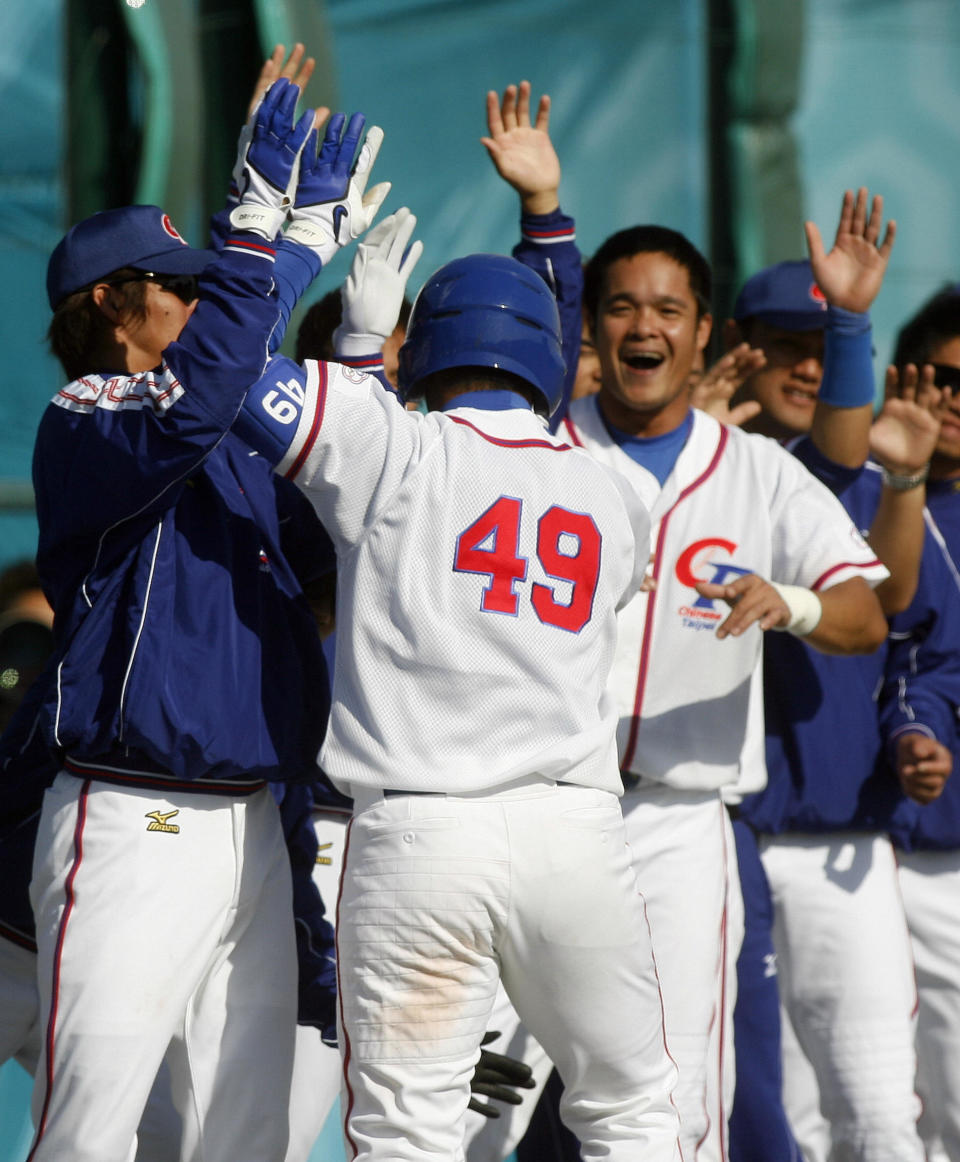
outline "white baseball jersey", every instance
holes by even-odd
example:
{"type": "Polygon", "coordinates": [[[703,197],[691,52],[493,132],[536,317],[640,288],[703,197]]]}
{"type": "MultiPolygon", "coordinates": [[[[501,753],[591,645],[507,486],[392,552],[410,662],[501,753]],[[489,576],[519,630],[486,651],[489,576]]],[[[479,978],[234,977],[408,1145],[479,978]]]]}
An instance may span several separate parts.
{"type": "Polygon", "coordinates": [[[338,645],[331,716],[321,762],[339,788],[371,787],[456,793],[491,789],[532,774],[620,793],[614,734],[616,712],[603,688],[615,651],[616,612],[638,591],[648,560],[650,518],[632,488],[615,473],[548,432],[544,422],[526,408],[492,411],[461,407],[443,414],[409,413],[375,380],[340,365],[307,362],[303,404],[294,438],[277,470],[303,487],[336,545],[338,560],[338,645]]]}
{"type": "Polygon", "coordinates": [[[729,612],[725,603],[698,596],[694,585],[699,581],[728,582],[745,573],[755,573],[771,581],[821,590],[858,575],[875,585],[889,575],[833,494],[775,441],[723,425],[696,409],[691,434],[663,488],[612,440],[599,414],[596,396],[575,401],[561,430],[598,460],[618,470],[647,502],[653,522],[652,568],[657,587],[650,593],[639,593],[619,617],[620,635],[609,686],[619,714],[618,741],[622,770],[680,789],[713,790],[736,781],[745,740],[751,679],[760,657],[762,631],[753,626],[741,636],[718,640],[714,631],[729,612]]]}

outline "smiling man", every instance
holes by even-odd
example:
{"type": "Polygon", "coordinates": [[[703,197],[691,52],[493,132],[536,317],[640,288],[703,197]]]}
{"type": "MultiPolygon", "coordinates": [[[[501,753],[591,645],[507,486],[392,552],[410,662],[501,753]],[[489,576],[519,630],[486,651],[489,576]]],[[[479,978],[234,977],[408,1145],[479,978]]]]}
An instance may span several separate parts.
{"type": "MultiPolygon", "coordinates": [[[[702,1162],[726,1156],[726,1107],[717,1095],[729,1092],[732,1061],[726,1048],[710,1050],[711,1025],[726,1021],[733,998],[724,971],[726,943],[739,941],[739,898],[729,821],[719,793],[741,776],[749,715],[761,713],[755,676],[764,630],[785,630],[830,653],[872,652],[883,641],[887,627],[872,589],[887,573],[828,490],[775,442],[728,427],[690,406],[689,379],[710,337],[711,276],[707,261],[683,235],[660,226],[638,226],[610,236],[586,267],[584,293],[602,370],[599,394],[572,402],[566,424],[568,437],[630,478],[652,513],[652,586],[621,612],[617,653],[609,687],[619,711],[619,750],[625,791],[623,807],[640,890],[644,892],[663,995],[667,1045],[679,1068],[678,1102],[684,1156],[702,1162]]],[[[756,778],[763,779],[762,755],[755,755],[756,778]]]]}

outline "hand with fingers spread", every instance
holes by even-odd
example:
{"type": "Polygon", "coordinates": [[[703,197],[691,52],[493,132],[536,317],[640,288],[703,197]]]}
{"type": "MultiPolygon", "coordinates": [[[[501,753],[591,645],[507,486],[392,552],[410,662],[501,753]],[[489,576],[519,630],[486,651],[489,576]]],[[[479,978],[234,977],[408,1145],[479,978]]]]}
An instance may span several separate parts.
{"type": "Polygon", "coordinates": [[[365,117],[355,112],[348,121],[344,113],[336,113],[330,120],[318,152],[316,146],[317,132],[312,133],[303,151],[295,200],[290,213],[290,225],[283,236],[288,240],[310,247],[324,264],[341,248],[361,235],[369,228],[390,188],[390,182],[378,184],[367,191],[367,183],[383,139],[383,130],[372,125],[364,137],[365,117]]]}
{"type": "Polygon", "coordinates": [[[531,87],[529,81],[521,81],[520,85],[507,85],[501,102],[495,91],[489,91],[486,98],[487,123],[489,135],[481,139],[501,177],[519,193],[523,212],[533,214],[547,214],[559,208],[558,191],[560,179],[560,162],[549,135],[550,97],[541,95],[535,119],[531,124],[530,107],[531,87]]]}
{"type": "Polygon", "coordinates": [[[900,735],[896,740],[895,763],[898,777],[905,795],[921,805],[931,803],[939,797],[952,770],[953,761],[952,754],[944,745],[923,733],[912,731],[900,735]]]}
{"type": "Polygon", "coordinates": [[[869,198],[866,187],[860,187],[855,195],[849,190],[844,193],[839,221],[832,249],[826,253],[818,227],[810,220],[804,226],[811,263],[817,284],[830,304],[852,312],[863,313],[869,309],[879,291],[886,271],[896,232],[896,222],[890,219],[881,242],[880,236],[883,225],[883,197],[876,195],[868,209],[869,198]]]}
{"type": "Polygon", "coordinates": [[[334,335],[334,348],[339,356],[367,355],[380,350],[397,325],[409,275],[422,254],[423,244],[420,240],[410,243],[417,220],[407,207],[402,207],[375,225],[358,245],[349,274],[341,289],[342,319],[334,335]]]}
{"type": "Polygon", "coordinates": [[[755,400],[746,400],[732,407],[730,405],[732,397],[749,377],[766,365],[766,356],[762,349],[751,347],[749,343],[742,342],[718,359],[706,370],[695,374],[691,381],[691,405],[709,414],[722,423],[732,426],[742,426],[761,413],[761,404],[755,400]]]}
{"type": "MultiPolygon", "coordinates": [[[[248,106],[248,120],[253,116],[261,99],[276,80],[282,78],[288,80],[297,87],[302,95],[315,69],[316,62],[314,57],[304,57],[305,49],[304,45],[298,42],[294,46],[288,58],[284,61],[285,47],[282,43],[275,46],[271,55],[264,63],[255,83],[248,106]]],[[[328,109],[320,120],[325,120],[330,111],[328,109]]]]}
{"type": "Polygon", "coordinates": [[[297,180],[300,155],[315,123],[315,110],[308,110],[295,124],[293,119],[300,90],[286,78],[279,78],[270,88],[258,105],[249,125],[250,133],[241,133],[241,145],[234,174],[238,204],[230,211],[230,223],[233,228],[253,231],[273,242],[292,206],[297,180]]]}
{"type": "Polygon", "coordinates": [[[915,364],[907,364],[901,376],[892,364],[886,369],[885,402],[870,431],[870,454],[889,473],[899,477],[910,478],[925,476],[938,439],[942,415],[949,405],[950,390],[942,391],[934,384],[934,368],[928,364],[919,372],[915,364]]]}

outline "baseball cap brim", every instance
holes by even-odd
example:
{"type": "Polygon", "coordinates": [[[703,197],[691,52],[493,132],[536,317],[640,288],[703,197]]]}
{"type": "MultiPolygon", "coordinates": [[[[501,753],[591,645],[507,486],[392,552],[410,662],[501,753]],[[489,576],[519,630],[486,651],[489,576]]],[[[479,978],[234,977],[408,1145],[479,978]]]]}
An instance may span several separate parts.
{"type": "Polygon", "coordinates": [[[160,274],[198,274],[219,256],[214,250],[190,248],[159,206],[137,205],[97,213],[80,222],[69,231],[53,251],[47,269],[47,289],[50,305],[53,310],[70,295],[93,285],[113,272],[128,267],[160,274]]]}

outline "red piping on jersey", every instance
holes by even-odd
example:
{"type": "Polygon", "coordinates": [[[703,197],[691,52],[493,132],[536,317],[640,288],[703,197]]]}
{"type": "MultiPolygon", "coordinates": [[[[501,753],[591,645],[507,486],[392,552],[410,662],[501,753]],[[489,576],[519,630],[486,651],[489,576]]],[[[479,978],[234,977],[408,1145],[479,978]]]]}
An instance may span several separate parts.
{"type": "MultiPolygon", "coordinates": [[[[352,1157],[356,1158],[359,1152],[358,1146],[349,1133],[349,1121],[354,1104],[354,1093],[350,1083],[348,1069],[352,1054],[343,1011],[343,993],[340,976],[340,958],[338,953],[336,960],[337,986],[337,1001],[340,1017],[340,1033],[343,1039],[342,1068],[345,1089],[347,1094],[346,1110],[341,1110],[344,1139],[353,1151],[352,1157]]],[[[345,874],[349,852],[350,840],[354,820],[352,817],[347,826],[335,914],[336,926],[339,930],[340,912],[345,874]]]]}
{"type": "Polygon", "coordinates": [[[285,478],[292,480],[296,476],[313,447],[317,434],[322,426],[325,406],[328,383],[327,367],[325,362],[317,361],[319,377],[316,402],[313,418],[309,432],[294,462],[285,474],[285,478]]]}
{"type": "Polygon", "coordinates": [[[833,566],[818,578],[810,587],[814,591],[819,590],[824,583],[835,573],[840,570],[847,568],[853,568],[860,570],[877,566],[882,566],[882,562],[875,558],[873,560],[865,564],[854,562],[841,562],[833,566]]]}
{"type": "Polygon", "coordinates": [[[536,439],[516,440],[508,440],[491,436],[487,434],[470,422],[460,417],[450,416],[452,422],[468,427],[486,441],[496,446],[508,448],[525,448],[536,447],[543,448],[553,451],[562,451],[571,450],[571,446],[567,444],[557,445],[548,441],[536,439]]]}
{"type": "MultiPolygon", "coordinates": [[[[624,756],[620,771],[629,771],[635,750],[640,718],[640,713],[649,665],[655,605],[658,590],[656,586],[649,594],[641,648],[636,691],[630,731],[624,756]]],[[[718,444],[709,464],[702,474],[682,491],[675,502],[661,520],[655,549],[653,579],[658,583],[664,556],[664,548],[669,520],[680,504],[709,478],[715,470],[724,451],[728,438],[728,430],[722,426],[718,444]]]]}
{"type": "Polygon", "coordinates": [[[74,860],[64,885],[65,904],[59,925],[53,964],[53,974],[51,996],[51,1007],[47,1023],[46,1042],[45,1080],[46,1090],[41,1114],[38,1122],[34,1146],[26,1162],[31,1162],[42,1139],[49,1110],[54,1077],[54,1046],[62,956],[68,922],[71,916],[74,904],[73,885],[82,860],[83,850],[83,836],[90,783],[88,779],[82,787],[77,802],[77,816],[74,832],[74,860]]]}
{"type": "Polygon", "coordinates": [[[568,238],[572,240],[575,238],[575,230],[568,227],[563,227],[552,230],[541,230],[526,228],[521,231],[524,236],[534,240],[568,238]]]}
{"type": "Polygon", "coordinates": [[[569,417],[570,416],[565,416],[562,422],[563,426],[567,429],[568,436],[574,445],[580,447],[584,446],[581,441],[577,432],[569,417]]]}
{"type": "Polygon", "coordinates": [[[276,252],[275,247],[264,242],[255,242],[245,237],[235,237],[227,237],[224,243],[225,247],[234,247],[238,249],[246,249],[258,253],[265,254],[273,258],[276,252]]]}

